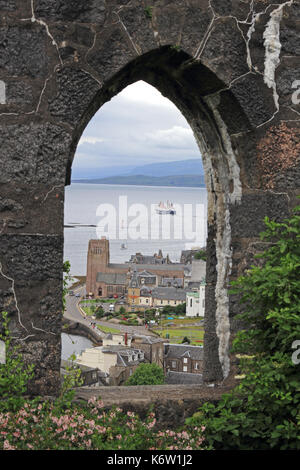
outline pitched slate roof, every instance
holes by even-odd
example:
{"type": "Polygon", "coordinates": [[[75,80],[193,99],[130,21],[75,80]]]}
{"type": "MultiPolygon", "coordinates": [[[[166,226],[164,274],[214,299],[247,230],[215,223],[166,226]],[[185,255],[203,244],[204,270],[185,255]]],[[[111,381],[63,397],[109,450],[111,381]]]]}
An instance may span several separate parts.
{"type": "Polygon", "coordinates": [[[107,284],[114,285],[124,285],[126,284],[126,280],[127,278],[126,273],[122,274],[118,273],[103,273],[99,272],[98,274],[97,272],[96,282],[103,282],[107,284]]]}
{"type": "Polygon", "coordinates": [[[203,347],[199,346],[194,346],[182,344],[165,344],[165,358],[175,358],[179,359],[183,357],[189,357],[194,360],[203,360],[203,347]]]}
{"type": "Polygon", "coordinates": [[[201,384],[203,383],[203,379],[202,374],[191,373],[181,372],[168,371],[165,377],[165,383],[168,384],[201,384]]]}
{"type": "Polygon", "coordinates": [[[152,297],[157,299],[166,300],[180,300],[185,301],[186,299],[186,290],[181,288],[169,287],[157,287],[152,290],[152,297]]]}

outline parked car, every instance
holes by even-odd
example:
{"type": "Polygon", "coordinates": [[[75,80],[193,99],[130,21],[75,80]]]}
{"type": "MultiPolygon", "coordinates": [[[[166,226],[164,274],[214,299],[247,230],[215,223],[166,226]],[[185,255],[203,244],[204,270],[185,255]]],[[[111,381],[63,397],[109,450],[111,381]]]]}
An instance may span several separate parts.
{"type": "Polygon", "coordinates": [[[75,296],[77,297],[81,297],[80,293],[76,293],[75,296]]]}
{"type": "Polygon", "coordinates": [[[114,312],[114,308],[115,308],[114,304],[110,304],[109,309],[110,312],[114,312]]]}

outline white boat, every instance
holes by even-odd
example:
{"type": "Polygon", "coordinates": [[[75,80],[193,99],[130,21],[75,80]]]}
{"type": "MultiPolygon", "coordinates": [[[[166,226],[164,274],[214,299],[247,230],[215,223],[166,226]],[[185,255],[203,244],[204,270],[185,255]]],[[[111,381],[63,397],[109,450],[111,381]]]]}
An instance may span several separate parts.
{"type": "Polygon", "coordinates": [[[173,204],[172,202],[168,201],[165,203],[161,201],[157,207],[155,209],[157,214],[167,214],[174,215],[176,214],[176,210],[174,209],[173,204]]]}

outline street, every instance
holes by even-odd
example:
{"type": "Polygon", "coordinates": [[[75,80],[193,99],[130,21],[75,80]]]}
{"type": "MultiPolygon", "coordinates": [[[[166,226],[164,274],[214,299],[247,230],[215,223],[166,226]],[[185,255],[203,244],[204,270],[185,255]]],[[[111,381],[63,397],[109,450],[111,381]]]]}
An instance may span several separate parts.
{"type": "MultiPolygon", "coordinates": [[[[85,286],[80,286],[80,287],[73,289],[74,294],[80,294],[80,297],[66,295],[66,310],[64,316],[70,320],[75,322],[79,322],[88,326],[93,330],[91,323],[95,323],[100,326],[104,326],[116,329],[123,333],[135,334],[151,336],[157,336],[153,333],[148,331],[148,329],[143,326],[137,326],[125,325],[114,323],[107,321],[97,320],[93,320],[89,317],[84,318],[79,308],[78,304],[81,297],[85,295],[85,286]]],[[[105,336],[105,333],[102,333],[98,328],[99,336],[105,336]]],[[[109,304],[102,303],[108,308],[109,304]]],[[[101,303],[101,299],[99,299],[99,303],[101,303]]]]}

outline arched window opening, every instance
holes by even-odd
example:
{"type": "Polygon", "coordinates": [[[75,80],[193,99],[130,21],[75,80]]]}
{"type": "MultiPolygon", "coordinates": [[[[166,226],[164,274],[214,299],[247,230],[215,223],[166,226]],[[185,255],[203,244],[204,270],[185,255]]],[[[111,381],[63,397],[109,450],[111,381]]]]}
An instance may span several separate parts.
{"type": "MultiPolygon", "coordinates": [[[[120,325],[135,326],[135,333],[148,336],[153,350],[151,356],[155,362],[156,352],[146,329],[150,327],[161,339],[159,358],[166,355],[164,344],[174,333],[167,319],[181,317],[182,327],[176,331],[176,343],[188,340],[193,347],[201,348],[203,344],[203,324],[198,323],[186,333],[191,320],[186,313],[189,293],[199,291],[205,277],[206,264],[197,254],[206,250],[207,205],[203,166],[198,146],[191,128],[176,106],[152,86],[142,81],[138,81],[126,88],[98,111],[90,122],[79,140],[72,169],[72,184],[66,188],[65,219],[65,259],[70,261],[72,276],[81,280],[80,294],[82,298],[79,307],[85,318],[97,321],[100,331],[102,321],[111,322],[114,331],[111,341],[123,334],[120,325]]],[[[68,314],[76,316],[78,307],[70,300],[67,304],[68,314]]],[[[200,314],[194,308],[192,316],[196,317],[200,314]]],[[[124,337],[121,343],[128,347],[124,337]]],[[[156,361],[163,367],[165,361],[156,361]]]]}

